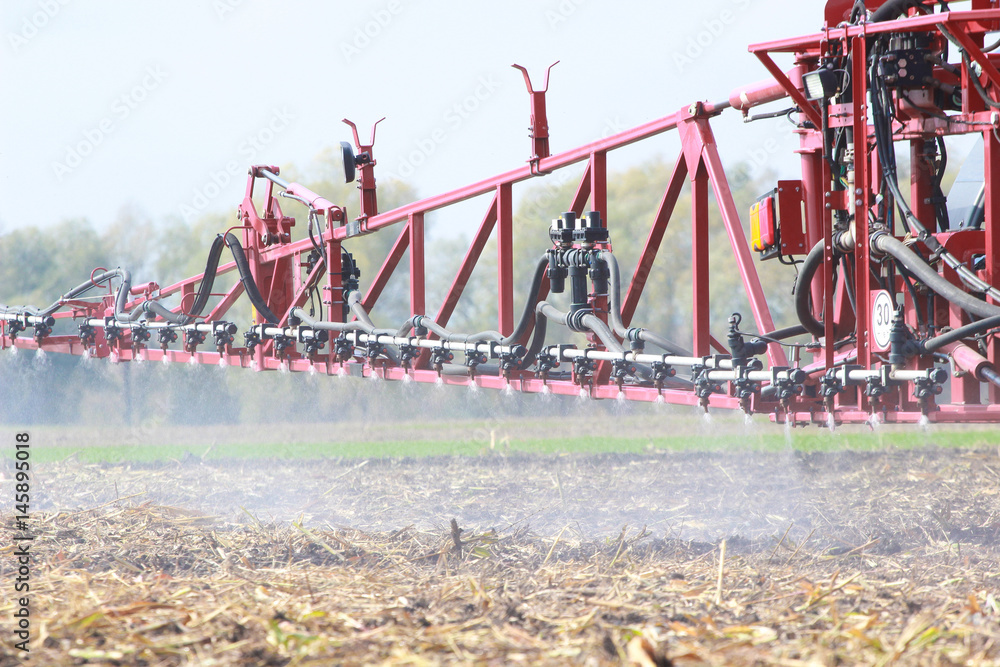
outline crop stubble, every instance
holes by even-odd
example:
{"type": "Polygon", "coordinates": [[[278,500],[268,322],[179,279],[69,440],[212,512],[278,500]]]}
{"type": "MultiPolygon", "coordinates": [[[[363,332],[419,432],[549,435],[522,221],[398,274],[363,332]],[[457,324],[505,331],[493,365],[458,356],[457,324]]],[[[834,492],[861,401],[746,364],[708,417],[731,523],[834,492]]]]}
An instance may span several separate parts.
{"type": "MultiPolygon", "coordinates": [[[[359,664],[712,664],[910,664],[915,665],[1000,664],[1000,451],[930,449],[829,453],[759,452],[536,456],[493,453],[479,458],[272,460],[185,460],[152,464],[46,464],[40,473],[33,582],[34,664],[212,665],[359,664]]],[[[0,556],[3,580],[9,581],[12,557],[0,556]]],[[[11,544],[9,516],[3,523],[3,545],[11,544]]],[[[11,609],[13,591],[4,586],[4,609],[11,609]]],[[[17,664],[7,644],[2,664],[17,664]]]]}

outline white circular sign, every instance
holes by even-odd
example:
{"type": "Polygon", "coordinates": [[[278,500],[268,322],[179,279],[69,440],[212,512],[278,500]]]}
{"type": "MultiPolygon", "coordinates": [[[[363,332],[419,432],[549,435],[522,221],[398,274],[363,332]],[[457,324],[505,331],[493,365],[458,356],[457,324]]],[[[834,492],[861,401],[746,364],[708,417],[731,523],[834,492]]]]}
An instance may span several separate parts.
{"type": "Polygon", "coordinates": [[[871,317],[871,328],[874,347],[880,351],[887,350],[890,344],[890,340],[894,315],[894,304],[888,291],[883,290],[876,292],[872,302],[871,317]]]}

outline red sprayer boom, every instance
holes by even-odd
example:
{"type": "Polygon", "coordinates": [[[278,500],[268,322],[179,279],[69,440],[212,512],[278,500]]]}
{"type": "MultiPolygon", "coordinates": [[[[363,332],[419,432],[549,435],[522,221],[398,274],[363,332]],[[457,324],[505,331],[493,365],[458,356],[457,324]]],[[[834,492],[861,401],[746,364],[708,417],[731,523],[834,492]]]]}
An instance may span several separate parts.
{"type": "Polygon", "coordinates": [[[515,390],[739,409],[791,423],[999,421],[1000,373],[1000,57],[984,46],[988,33],[1000,30],[1000,10],[986,0],[973,0],[963,12],[930,0],[829,1],[822,33],[750,46],[772,78],[714,103],[694,103],[654,121],[563,153],[550,153],[544,88],[536,91],[522,67],[531,102],[531,152],[526,165],[459,189],[380,213],[376,199],[374,140],[342,144],[348,181],[359,178],[360,216],[349,220],[345,208],[285,179],[274,166],[251,166],[237,225],[217,236],[204,273],[161,289],[155,282],[134,287],[128,271],[99,269],[48,307],[2,307],[0,345],[131,360],[136,358],[379,377],[515,390]],[[798,125],[800,177],[780,181],[749,208],[749,239],[717,149],[711,121],[722,113],[750,115],[756,106],[787,98],[791,108],[768,116],[786,116],[798,125]],[[612,248],[616,222],[608,219],[607,154],[666,132],[676,132],[682,144],[631,279],[624,279],[612,248]],[[670,257],[661,242],[685,182],[691,195],[692,337],[682,341],[632,322],[649,276],[669,269],[670,257]],[[551,215],[550,248],[537,258],[532,275],[514,276],[512,189],[578,163],[587,165],[573,197],[551,215]],[[442,302],[431,312],[425,297],[424,218],[429,212],[486,194],[490,203],[442,302]],[[724,323],[710,321],[709,194],[721,215],[733,253],[726,270],[737,270],[751,310],[724,323]],[[491,235],[497,240],[497,328],[478,332],[452,332],[449,322],[491,235]],[[942,193],[947,137],[964,134],[981,136],[981,187],[964,199],[942,193]],[[756,269],[761,261],[788,263],[798,324],[777,330],[756,269]],[[409,255],[409,318],[380,329],[369,315],[407,250],[409,255]],[[383,264],[363,290],[345,240],[391,231],[400,230],[383,264]],[[305,207],[309,235],[295,242],[280,197],[305,207]],[[227,315],[243,295],[253,304],[254,320],[241,339],[227,315]],[[217,277],[236,271],[240,277],[226,292],[212,292],[217,277]],[[514,282],[528,285],[526,303],[515,305],[514,282]],[[321,312],[303,310],[311,294],[320,296],[321,312]],[[896,164],[899,147],[908,148],[909,166],[896,164]],[[546,299],[564,292],[567,310],[546,299]],[[776,65],[777,56],[793,59],[791,70],[776,65]],[[585,335],[585,343],[569,344],[573,332],[585,335]]]}

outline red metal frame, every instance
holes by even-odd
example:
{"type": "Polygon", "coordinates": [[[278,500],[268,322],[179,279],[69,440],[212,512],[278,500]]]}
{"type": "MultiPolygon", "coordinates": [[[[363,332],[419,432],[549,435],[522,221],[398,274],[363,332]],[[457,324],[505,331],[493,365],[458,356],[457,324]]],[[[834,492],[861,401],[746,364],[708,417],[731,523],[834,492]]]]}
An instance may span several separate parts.
{"type": "MultiPolygon", "coordinates": [[[[329,375],[354,368],[354,374],[488,387],[572,395],[584,391],[594,397],[746,409],[770,413],[790,422],[866,421],[879,409],[886,421],[1000,421],[997,389],[991,386],[987,404],[980,403],[980,383],[967,375],[953,380],[951,403],[938,405],[913,399],[904,383],[896,385],[875,403],[854,384],[826,403],[814,392],[822,373],[855,352],[861,369],[878,369],[881,362],[871,348],[870,306],[875,284],[870,270],[856,270],[853,279],[857,313],[850,314],[843,277],[835,283],[831,209],[851,210],[856,220],[866,220],[876,201],[881,172],[873,151],[873,134],[865,104],[843,105],[831,121],[853,129],[856,192],[829,191],[830,170],[822,154],[822,110],[804,97],[801,75],[815,69],[820,58],[836,47],[854,54],[853,99],[866,100],[866,38],[883,32],[937,32],[943,25],[982,69],[984,78],[1000,90],[1000,71],[980,47],[983,33],[1000,25],[1000,10],[989,9],[985,0],[974,0],[970,11],[918,15],[882,23],[827,28],[819,34],[752,45],[750,49],[774,79],[733,93],[727,102],[692,104],[664,117],[568,151],[550,155],[544,89],[535,92],[526,71],[520,66],[530,95],[532,151],[526,166],[386,212],[378,212],[374,171],[374,126],[369,143],[363,145],[350,121],[360,159],[360,214],[352,223],[340,207],[297,184],[286,184],[287,193],[305,200],[327,223],[321,240],[327,267],[302,271],[313,245],[309,239],[289,242],[294,219],[284,216],[274,191],[275,180],[266,180],[260,210],[253,201],[255,183],[276,167],[252,166],[240,211],[243,240],[255,282],[283,328],[289,324],[292,308],[303,306],[312,287],[322,288],[325,320],[341,323],[345,317],[340,245],[347,239],[402,224],[401,230],[360,303],[368,312],[376,306],[405,252],[409,251],[409,307],[414,315],[427,314],[424,219],[427,213],[483,195],[493,196],[434,318],[446,327],[492,234],[497,235],[497,331],[508,336],[515,326],[514,280],[513,242],[513,187],[585,161],[586,167],[567,209],[581,216],[586,209],[607,213],[607,157],[609,152],[676,129],[681,147],[622,302],[622,320],[629,327],[662,250],[661,243],[686,180],[691,194],[693,356],[708,359],[727,350],[713,334],[722,325],[710,319],[710,274],[709,253],[710,194],[724,223],[757,332],[768,333],[775,328],[711,127],[711,120],[730,106],[742,110],[787,96],[801,109],[801,118],[813,127],[801,126],[802,181],[795,181],[804,210],[804,244],[825,243],[821,278],[812,285],[813,300],[825,322],[825,341],[836,340],[835,321],[851,324],[856,338],[851,349],[820,345],[807,371],[806,394],[779,401],[759,393],[741,404],[735,382],[701,400],[691,389],[614,382],[609,360],[602,361],[589,381],[541,376],[529,370],[500,375],[443,376],[430,367],[426,351],[407,366],[385,360],[337,359],[329,348],[309,356],[293,348],[278,356],[269,340],[254,350],[230,344],[215,352],[189,351],[134,344],[127,329],[119,342],[110,347],[100,329],[90,350],[74,335],[12,337],[9,322],[0,321],[0,347],[15,346],[129,360],[138,357],[272,369],[315,370],[329,375]],[[774,61],[777,54],[791,54],[795,66],[786,72],[774,61]]],[[[986,143],[985,233],[940,235],[942,243],[986,256],[985,280],[1000,287],[1000,145],[992,116],[975,96],[966,95],[957,125],[925,117],[902,122],[897,136],[911,141],[913,209],[925,213],[930,174],[920,164],[926,140],[944,134],[981,131],[986,143]]],[[[95,318],[114,314],[110,289],[98,302],[75,300],[55,315],[57,319],[95,318]]],[[[139,291],[159,299],[179,294],[184,305],[203,278],[197,275],[160,290],[151,284],[139,291]]],[[[204,319],[207,323],[224,319],[244,291],[237,281],[204,319]]],[[[857,224],[853,252],[858,268],[872,265],[867,224],[857,224]]],[[[790,365],[783,346],[773,342],[765,348],[768,368],[779,369],[790,365]]],[[[938,323],[957,327],[965,322],[959,310],[937,315],[938,323]]],[[[990,364],[1000,363],[1000,339],[988,340],[986,355],[990,364]]],[[[593,312],[607,319],[607,297],[593,294],[593,312]]],[[[837,15],[852,3],[830,2],[827,15],[837,15]]],[[[905,293],[908,322],[915,326],[913,300],[905,293]]],[[[906,367],[911,370],[927,369],[929,362],[917,359],[906,367]]],[[[234,271],[234,262],[219,267],[220,275],[234,271]]],[[[591,349],[604,349],[593,335],[591,349]]],[[[546,277],[540,298],[550,290],[546,277]]],[[[957,283],[949,268],[941,272],[957,283]]],[[[539,221],[540,234],[548,221],[539,221]]]]}

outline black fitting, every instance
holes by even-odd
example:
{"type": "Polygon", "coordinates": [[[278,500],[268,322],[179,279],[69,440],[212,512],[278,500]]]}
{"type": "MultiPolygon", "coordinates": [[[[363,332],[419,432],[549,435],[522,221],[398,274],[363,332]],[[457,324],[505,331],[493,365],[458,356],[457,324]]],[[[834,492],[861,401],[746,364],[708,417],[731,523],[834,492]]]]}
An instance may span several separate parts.
{"type": "Polygon", "coordinates": [[[547,274],[550,282],[550,291],[557,294],[565,292],[565,281],[567,273],[566,267],[560,264],[558,253],[552,250],[548,250],[548,256],[549,266],[547,270],[547,274]]]}
{"type": "Polygon", "coordinates": [[[728,342],[734,364],[739,365],[751,357],[766,353],[767,349],[767,342],[757,338],[747,342],[744,335],[739,330],[739,325],[742,321],[742,317],[740,313],[733,313],[729,320],[730,327],[728,337],[728,342]]]}
{"type": "Polygon", "coordinates": [[[432,348],[430,358],[431,365],[439,374],[443,369],[443,364],[450,362],[454,359],[454,354],[449,350],[443,348],[432,348]]]}
{"type": "Polygon", "coordinates": [[[18,319],[8,320],[7,332],[8,336],[12,339],[16,338],[19,333],[25,330],[26,325],[18,319]]]}
{"type": "Polygon", "coordinates": [[[651,364],[651,366],[653,373],[652,379],[653,377],[654,386],[658,389],[662,388],[666,379],[676,376],[676,371],[669,365],[662,361],[656,361],[651,364]]]}
{"type": "Polygon", "coordinates": [[[579,243],[592,244],[600,242],[606,242],[609,238],[607,229],[603,226],[600,211],[590,211],[582,218],[576,221],[576,228],[573,233],[573,240],[579,243]]]}
{"type": "Polygon", "coordinates": [[[178,335],[174,329],[167,327],[158,329],[157,334],[157,340],[162,350],[166,350],[167,346],[172,343],[177,341],[178,335]]]}
{"type": "Polygon", "coordinates": [[[91,347],[95,344],[96,334],[95,328],[87,323],[79,324],[79,338],[82,344],[86,347],[91,347]]]}
{"type": "Polygon", "coordinates": [[[612,361],[612,376],[620,388],[624,381],[627,377],[636,373],[636,366],[632,363],[624,359],[616,359],[612,361]]]}
{"type": "Polygon", "coordinates": [[[890,334],[890,350],[888,358],[891,366],[897,367],[906,363],[907,359],[918,353],[920,347],[913,338],[904,320],[902,307],[898,307],[895,314],[890,334]]]}
{"type": "Polygon", "coordinates": [[[38,344],[46,337],[52,333],[52,327],[47,325],[44,323],[34,324],[33,338],[38,344]]]}
{"type": "MultiPolygon", "coordinates": [[[[245,346],[249,351],[252,356],[256,347],[261,343],[261,338],[259,333],[256,328],[252,328],[244,333],[244,342],[245,346]]],[[[163,329],[160,334],[161,346],[165,348],[164,336],[163,332],[170,330],[163,329]]],[[[172,336],[172,340],[176,340],[177,334],[171,331],[172,336]]]]}
{"type": "Polygon", "coordinates": [[[599,257],[594,257],[591,261],[591,266],[589,274],[594,286],[594,292],[597,294],[607,294],[609,287],[610,270],[607,261],[599,257]]]}
{"type": "Polygon", "coordinates": [[[106,341],[109,346],[113,346],[118,343],[119,343],[122,337],[122,329],[116,324],[113,316],[105,317],[104,335],[106,341]]]}
{"type": "Polygon", "coordinates": [[[146,327],[140,326],[134,326],[131,330],[131,339],[133,348],[137,348],[144,343],[149,341],[151,337],[151,333],[146,327]]]}
{"type": "Polygon", "coordinates": [[[591,376],[594,371],[595,365],[594,361],[584,356],[580,356],[573,359],[573,373],[574,381],[580,385],[589,384],[591,376]]]}
{"type": "Polygon", "coordinates": [[[546,378],[549,371],[559,366],[559,362],[555,355],[549,353],[543,350],[536,355],[537,371],[538,377],[546,378]]]}
{"type": "Polygon", "coordinates": [[[576,227],[577,221],[575,212],[566,212],[559,218],[553,220],[550,229],[550,238],[554,245],[568,246],[571,245],[574,239],[574,231],[576,227]]]}
{"type": "Polygon", "coordinates": [[[420,354],[420,350],[418,347],[406,343],[398,345],[399,353],[399,363],[405,368],[409,368],[411,360],[418,357],[420,354]]]}
{"type": "Polygon", "coordinates": [[[190,353],[194,353],[198,345],[202,344],[206,338],[206,333],[195,330],[185,330],[184,335],[184,349],[190,353]]]}
{"type": "Polygon", "coordinates": [[[234,342],[234,334],[236,330],[236,325],[231,323],[223,322],[216,322],[213,327],[213,340],[216,347],[220,354],[224,353],[225,348],[234,342]]]}
{"type": "Polygon", "coordinates": [[[571,331],[578,332],[587,332],[588,328],[583,324],[583,320],[586,315],[592,314],[593,311],[585,305],[584,307],[575,310],[571,310],[567,318],[567,326],[571,331]]]}
{"type": "Polygon", "coordinates": [[[385,353],[385,347],[380,343],[370,338],[366,341],[365,355],[369,360],[373,360],[385,353]]]}
{"type": "Polygon", "coordinates": [[[345,335],[341,335],[334,340],[333,347],[333,352],[336,360],[341,363],[345,362],[353,356],[354,350],[354,346],[345,335]]]}

